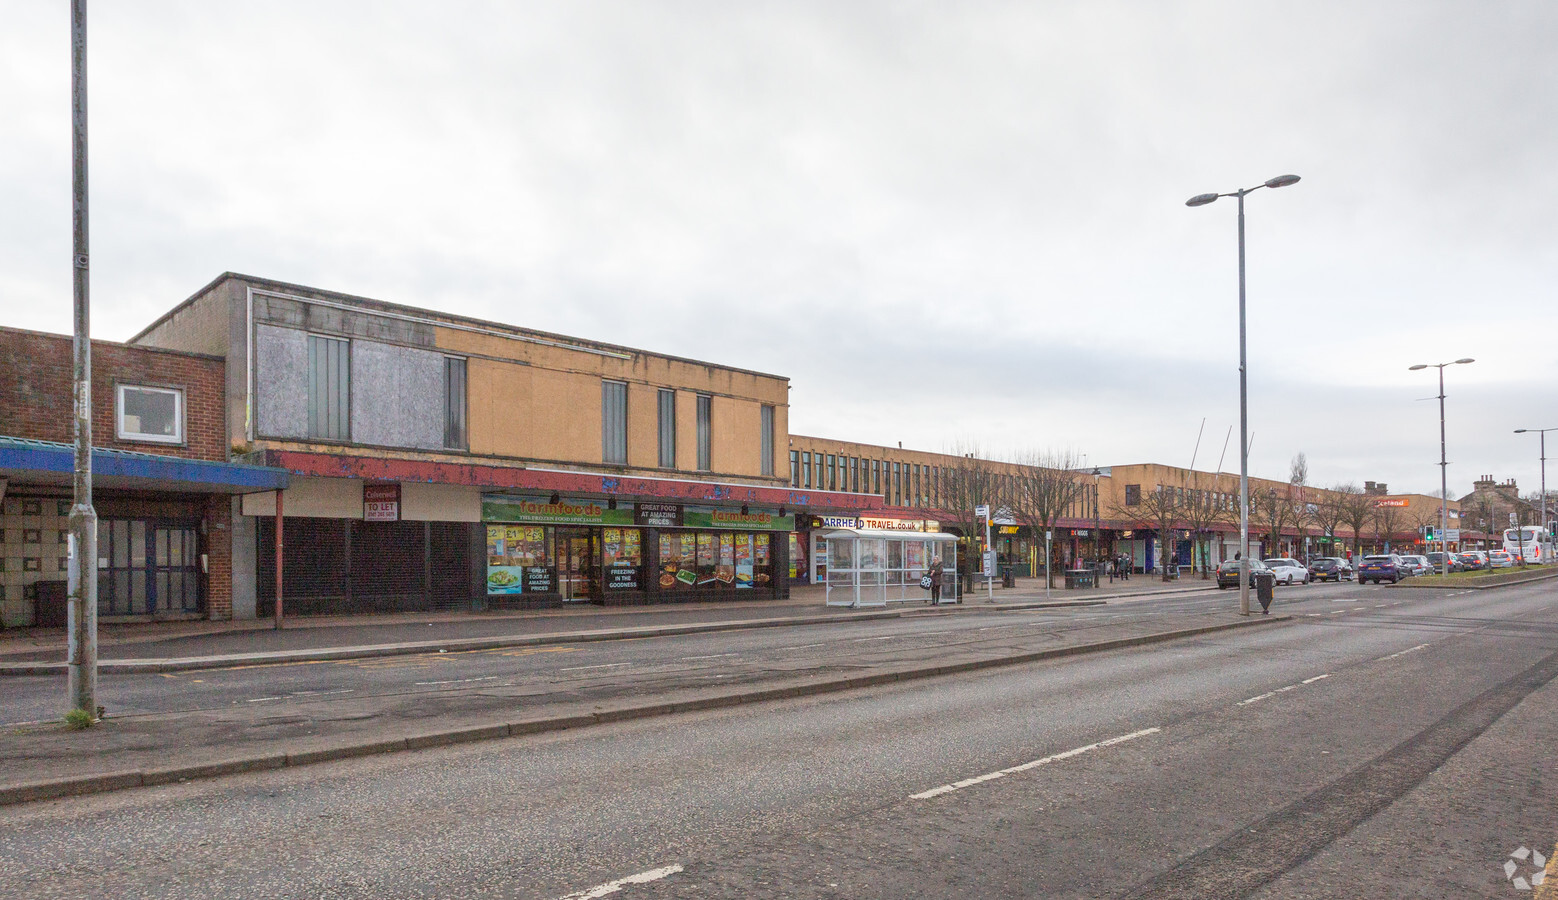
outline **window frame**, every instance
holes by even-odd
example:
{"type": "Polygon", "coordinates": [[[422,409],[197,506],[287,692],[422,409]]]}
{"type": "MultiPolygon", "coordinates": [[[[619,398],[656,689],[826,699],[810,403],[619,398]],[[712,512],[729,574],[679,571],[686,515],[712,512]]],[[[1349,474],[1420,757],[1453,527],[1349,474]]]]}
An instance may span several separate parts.
{"type": "Polygon", "coordinates": [[[115,438],[121,441],[154,443],[172,445],[184,445],[186,441],[186,421],[185,388],[134,382],[124,382],[115,384],[115,404],[114,408],[115,438]],[[128,431],[124,424],[124,394],[127,389],[173,395],[175,402],[174,416],[175,424],[175,435],[171,436],[128,431]]]}
{"type": "Polygon", "coordinates": [[[307,424],[306,433],[309,440],[347,443],[351,443],[352,377],[351,373],[352,355],[352,339],[332,335],[308,333],[306,344],[308,352],[307,387],[307,424]],[[320,401],[326,399],[321,393],[322,387],[315,376],[319,367],[316,361],[315,349],[328,343],[342,344],[342,358],[341,373],[345,377],[340,386],[340,412],[341,434],[325,433],[325,429],[315,430],[316,420],[329,418],[328,413],[316,414],[320,401]]]}
{"type": "Polygon", "coordinates": [[[774,453],[775,449],[775,409],[773,405],[763,403],[760,407],[760,475],[770,477],[775,475],[774,453]]]}
{"type": "Polygon", "coordinates": [[[712,453],[712,395],[699,393],[696,397],[697,411],[696,432],[697,450],[697,470],[706,472],[713,470],[712,453]]]}
{"type": "Polygon", "coordinates": [[[657,394],[657,424],[658,462],[661,469],[676,469],[676,389],[659,388],[657,394]]]}
{"type": "Polygon", "coordinates": [[[628,437],[627,433],[628,417],[628,386],[626,382],[602,378],[602,463],[606,465],[627,465],[628,437]],[[614,423],[609,418],[613,413],[608,407],[609,395],[614,388],[620,391],[620,405],[619,420],[614,423]],[[613,423],[618,425],[614,436],[612,427],[613,423]]]}
{"type": "Polygon", "coordinates": [[[445,355],[444,360],[444,449],[469,450],[469,436],[468,365],[466,357],[445,355]],[[457,367],[459,374],[458,398],[451,374],[457,367]],[[458,416],[456,417],[454,407],[458,399],[458,416]]]}

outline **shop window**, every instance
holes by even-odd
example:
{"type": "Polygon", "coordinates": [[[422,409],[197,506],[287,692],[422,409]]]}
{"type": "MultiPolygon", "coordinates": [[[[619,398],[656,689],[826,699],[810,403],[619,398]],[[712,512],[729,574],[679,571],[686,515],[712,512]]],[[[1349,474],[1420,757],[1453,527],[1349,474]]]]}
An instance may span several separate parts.
{"type": "Polygon", "coordinates": [[[676,423],[675,419],[676,391],[662,388],[658,393],[658,463],[661,468],[676,468],[676,423]]]}
{"type": "Polygon", "coordinates": [[[712,455],[711,451],[712,429],[712,396],[699,394],[697,398],[697,468],[701,471],[712,471],[712,455]]]}
{"type": "Polygon", "coordinates": [[[184,399],[182,390],[120,384],[116,389],[116,435],[120,440],[143,441],[178,444],[184,441],[184,399]]]}
{"type": "Polygon", "coordinates": [[[444,447],[451,449],[467,449],[467,364],[465,358],[453,357],[445,357],[445,428],[444,447]]]}
{"type": "Polygon", "coordinates": [[[345,441],[350,439],[349,415],[350,377],[350,346],[348,341],[311,335],[308,339],[309,362],[308,383],[308,434],[310,438],[345,441]]]}
{"type": "Polygon", "coordinates": [[[662,531],[659,536],[660,573],[657,581],[663,590],[695,590],[743,589],[768,586],[773,578],[771,544],[771,535],[724,532],[662,531]]]}
{"type": "Polygon", "coordinates": [[[607,464],[626,465],[627,458],[627,384],[620,382],[602,381],[602,420],[603,462],[607,464]]]}
{"type": "Polygon", "coordinates": [[[800,487],[799,457],[798,451],[789,451],[790,465],[790,483],[791,487],[800,487]]]}
{"type": "Polygon", "coordinates": [[[770,405],[761,405],[760,410],[760,436],[761,474],[765,476],[774,476],[774,407],[770,405]]]}
{"type": "Polygon", "coordinates": [[[1138,484],[1127,484],[1124,488],[1124,502],[1126,506],[1135,506],[1140,504],[1141,500],[1141,486],[1138,484]]]}

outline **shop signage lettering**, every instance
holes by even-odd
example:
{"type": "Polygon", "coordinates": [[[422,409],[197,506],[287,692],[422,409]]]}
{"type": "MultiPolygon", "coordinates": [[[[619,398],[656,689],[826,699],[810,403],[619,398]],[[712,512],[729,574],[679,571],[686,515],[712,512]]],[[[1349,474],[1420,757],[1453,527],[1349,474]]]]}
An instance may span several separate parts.
{"type": "Polygon", "coordinates": [[[682,504],[650,502],[637,502],[634,506],[634,523],[641,527],[680,527],[683,523],[683,509],[682,504]]]}
{"type": "Polygon", "coordinates": [[[1402,497],[1396,498],[1380,498],[1376,500],[1376,508],[1383,508],[1387,507],[1404,508],[1409,506],[1409,498],[1402,497]]]}
{"type": "Polygon", "coordinates": [[[854,517],[842,516],[819,516],[813,518],[812,527],[845,528],[855,529],[861,527],[860,520],[854,517]]]}
{"type": "Polygon", "coordinates": [[[1074,529],[1073,532],[1074,536],[1081,537],[1085,537],[1089,536],[1089,529],[1074,529]]]}
{"type": "Polygon", "coordinates": [[[401,494],[401,487],[398,482],[388,484],[363,484],[364,521],[373,522],[394,522],[400,519],[399,511],[401,494]]]}
{"type": "Polygon", "coordinates": [[[530,566],[524,568],[524,575],[525,593],[551,593],[556,590],[554,582],[554,570],[549,567],[530,566]]]}
{"type": "Polygon", "coordinates": [[[741,530],[788,531],[794,529],[794,515],[779,516],[773,512],[752,510],[744,514],[738,510],[703,507],[685,507],[683,513],[683,527],[741,530]]]}
{"type": "Polygon", "coordinates": [[[935,531],[939,529],[939,522],[924,520],[908,520],[885,518],[861,517],[861,527],[876,530],[909,531],[935,531]]]}
{"type": "Polygon", "coordinates": [[[487,495],[483,497],[482,510],[483,520],[491,522],[526,522],[556,524],[571,524],[634,525],[634,504],[620,501],[617,509],[610,509],[605,502],[585,499],[561,498],[554,504],[549,498],[503,495],[487,495]]]}
{"type": "Polygon", "coordinates": [[[607,588],[613,590],[635,590],[639,589],[638,567],[629,565],[618,565],[607,568],[607,588]]]}

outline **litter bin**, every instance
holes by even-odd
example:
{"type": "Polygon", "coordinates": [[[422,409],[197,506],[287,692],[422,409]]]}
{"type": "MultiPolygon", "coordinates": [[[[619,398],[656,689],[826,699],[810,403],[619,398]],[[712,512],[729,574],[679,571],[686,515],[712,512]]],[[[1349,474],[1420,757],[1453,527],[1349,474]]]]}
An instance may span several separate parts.
{"type": "Polygon", "coordinates": [[[1005,566],[1002,571],[1002,584],[1003,588],[1012,588],[1016,585],[1012,566],[1005,566]]]}
{"type": "Polygon", "coordinates": [[[47,581],[36,583],[34,587],[34,627],[51,628],[63,628],[67,626],[68,610],[68,581],[47,581]]]}
{"type": "Polygon", "coordinates": [[[1274,598],[1275,574],[1270,572],[1261,572],[1254,575],[1257,598],[1262,608],[1262,613],[1266,615],[1274,598]]]}

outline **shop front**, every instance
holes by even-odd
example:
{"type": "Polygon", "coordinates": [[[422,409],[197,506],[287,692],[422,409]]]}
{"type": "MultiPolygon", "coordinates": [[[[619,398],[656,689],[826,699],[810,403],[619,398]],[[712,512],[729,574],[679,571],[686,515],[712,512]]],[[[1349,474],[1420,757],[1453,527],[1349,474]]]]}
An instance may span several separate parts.
{"type": "Polygon", "coordinates": [[[507,494],[484,495],[482,513],[487,545],[487,597],[489,605],[532,608],[577,603],[616,605],[786,596],[790,564],[788,538],[794,527],[794,516],[780,515],[777,509],[733,508],[655,501],[507,494]]]}

